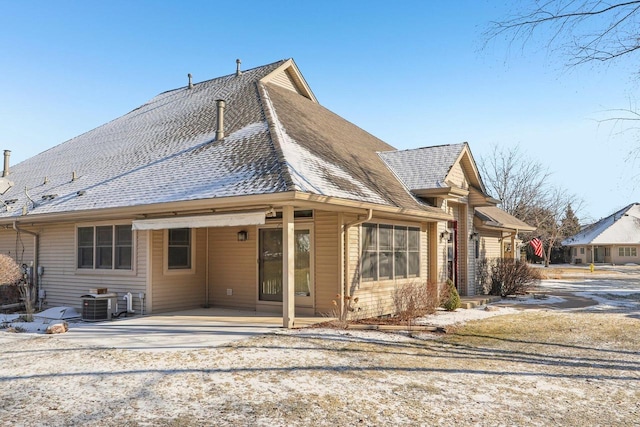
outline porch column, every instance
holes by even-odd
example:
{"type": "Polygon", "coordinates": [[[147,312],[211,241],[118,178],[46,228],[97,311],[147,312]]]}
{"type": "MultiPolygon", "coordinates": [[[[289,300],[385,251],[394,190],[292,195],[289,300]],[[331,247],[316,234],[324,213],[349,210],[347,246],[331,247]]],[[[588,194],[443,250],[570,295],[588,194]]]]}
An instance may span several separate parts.
{"type": "Polygon", "coordinates": [[[292,206],[283,206],[283,246],[283,281],[283,328],[293,328],[295,317],[295,296],[294,292],[295,284],[295,270],[294,257],[295,253],[294,230],[294,211],[292,206]]]}

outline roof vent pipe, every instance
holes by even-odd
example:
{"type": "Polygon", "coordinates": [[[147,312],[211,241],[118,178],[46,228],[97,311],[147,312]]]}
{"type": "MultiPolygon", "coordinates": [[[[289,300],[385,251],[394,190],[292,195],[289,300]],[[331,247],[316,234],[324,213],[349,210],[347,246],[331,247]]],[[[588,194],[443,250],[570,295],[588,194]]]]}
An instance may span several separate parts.
{"type": "Polygon", "coordinates": [[[216,136],[216,140],[220,140],[224,138],[224,110],[226,105],[224,100],[218,99],[220,100],[216,100],[217,108],[217,121],[216,136]]]}
{"type": "Polygon", "coordinates": [[[4,162],[3,177],[7,177],[9,174],[9,166],[10,162],[9,162],[11,151],[9,150],[4,150],[4,162]]]}
{"type": "Polygon", "coordinates": [[[240,69],[241,61],[240,59],[236,59],[237,68],[236,72],[236,76],[240,76],[242,73],[240,69]]]}
{"type": "Polygon", "coordinates": [[[192,74],[190,73],[187,74],[188,78],[188,89],[192,89],[193,87],[192,78],[192,74]]]}

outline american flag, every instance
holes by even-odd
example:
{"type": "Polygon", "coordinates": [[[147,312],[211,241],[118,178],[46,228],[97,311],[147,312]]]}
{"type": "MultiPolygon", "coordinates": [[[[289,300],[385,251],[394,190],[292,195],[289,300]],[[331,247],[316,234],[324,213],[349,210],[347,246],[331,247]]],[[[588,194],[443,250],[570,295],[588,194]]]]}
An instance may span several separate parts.
{"type": "Polygon", "coordinates": [[[536,256],[539,257],[543,257],[543,245],[542,241],[538,238],[534,238],[529,242],[532,247],[536,256]]]}

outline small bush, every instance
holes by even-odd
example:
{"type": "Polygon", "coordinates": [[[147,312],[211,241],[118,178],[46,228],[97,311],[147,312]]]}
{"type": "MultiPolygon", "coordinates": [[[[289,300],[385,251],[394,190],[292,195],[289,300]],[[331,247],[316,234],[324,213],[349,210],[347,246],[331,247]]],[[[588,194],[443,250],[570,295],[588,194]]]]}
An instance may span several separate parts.
{"type": "Polygon", "coordinates": [[[490,269],[490,261],[486,258],[482,258],[476,262],[476,289],[485,296],[490,293],[492,288],[491,284],[490,269]]]}
{"type": "Polygon", "coordinates": [[[343,296],[337,293],[336,298],[338,300],[332,300],[333,307],[329,316],[335,319],[332,323],[336,327],[344,329],[348,328],[349,314],[361,310],[357,305],[359,301],[359,297],[343,296]],[[340,311],[340,306],[338,302],[342,298],[344,302],[343,311],[340,311]]]}
{"type": "Polygon", "coordinates": [[[538,272],[530,267],[524,262],[509,258],[497,258],[491,268],[491,295],[498,295],[504,297],[508,295],[520,294],[524,294],[540,281],[540,277],[538,272]]]}
{"type": "Polygon", "coordinates": [[[399,285],[395,288],[393,296],[393,301],[395,309],[396,315],[400,320],[407,321],[430,314],[434,313],[438,304],[437,296],[430,292],[428,284],[423,282],[413,282],[399,285]]]}
{"type": "Polygon", "coordinates": [[[460,307],[461,303],[459,295],[455,286],[453,282],[449,279],[446,283],[446,287],[442,293],[442,301],[441,305],[445,310],[450,311],[454,311],[460,307]]]}
{"type": "Polygon", "coordinates": [[[19,281],[22,277],[22,271],[18,264],[10,257],[4,254],[0,254],[0,285],[14,284],[19,281]]]}

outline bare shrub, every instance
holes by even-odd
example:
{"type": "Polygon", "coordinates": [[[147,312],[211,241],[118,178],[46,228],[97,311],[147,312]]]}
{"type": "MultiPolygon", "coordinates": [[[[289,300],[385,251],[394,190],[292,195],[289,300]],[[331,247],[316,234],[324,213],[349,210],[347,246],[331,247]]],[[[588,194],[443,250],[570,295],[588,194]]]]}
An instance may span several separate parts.
{"type": "Polygon", "coordinates": [[[25,306],[26,316],[26,321],[32,321],[34,310],[33,303],[35,299],[33,294],[34,290],[30,284],[24,281],[23,272],[19,265],[10,257],[0,253],[0,285],[8,286],[17,288],[21,299],[25,306]]]}
{"type": "Polygon", "coordinates": [[[490,294],[504,297],[508,295],[519,294],[524,294],[540,281],[539,273],[524,262],[508,258],[497,258],[491,266],[491,283],[492,285],[490,294]]]}
{"type": "Polygon", "coordinates": [[[349,317],[350,313],[354,313],[360,309],[357,305],[359,301],[359,297],[345,296],[340,294],[336,294],[336,299],[332,300],[332,309],[330,315],[333,319],[332,324],[336,327],[344,329],[348,328],[349,317]],[[344,302],[344,308],[341,312],[340,307],[338,301],[342,298],[344,302]]]}
{"type": "Polygon", "coordinates": [[[438,298],[433,291],[430,292],[428,284],[423,282],[417,281],[400,285],[395,288],[393,296],[393,301],[397,318],[403,321],[410,321],[416,318],[434,313],[438,305],[438,298]]]}
{"type": "Polygon", "coordinates": [[[476,281],[478,291],[485,295],[489,294],[492,288],[490,274],[490,261],[486,258],[482,258],[476,262],[476,281]]]}
{"type": "Polygon", "coordinates": [[[22,277],[22,271],[18,264],[10,257],[4,254],[0,254],[0,285],[7,285],[16,284],[22,277]]]}

